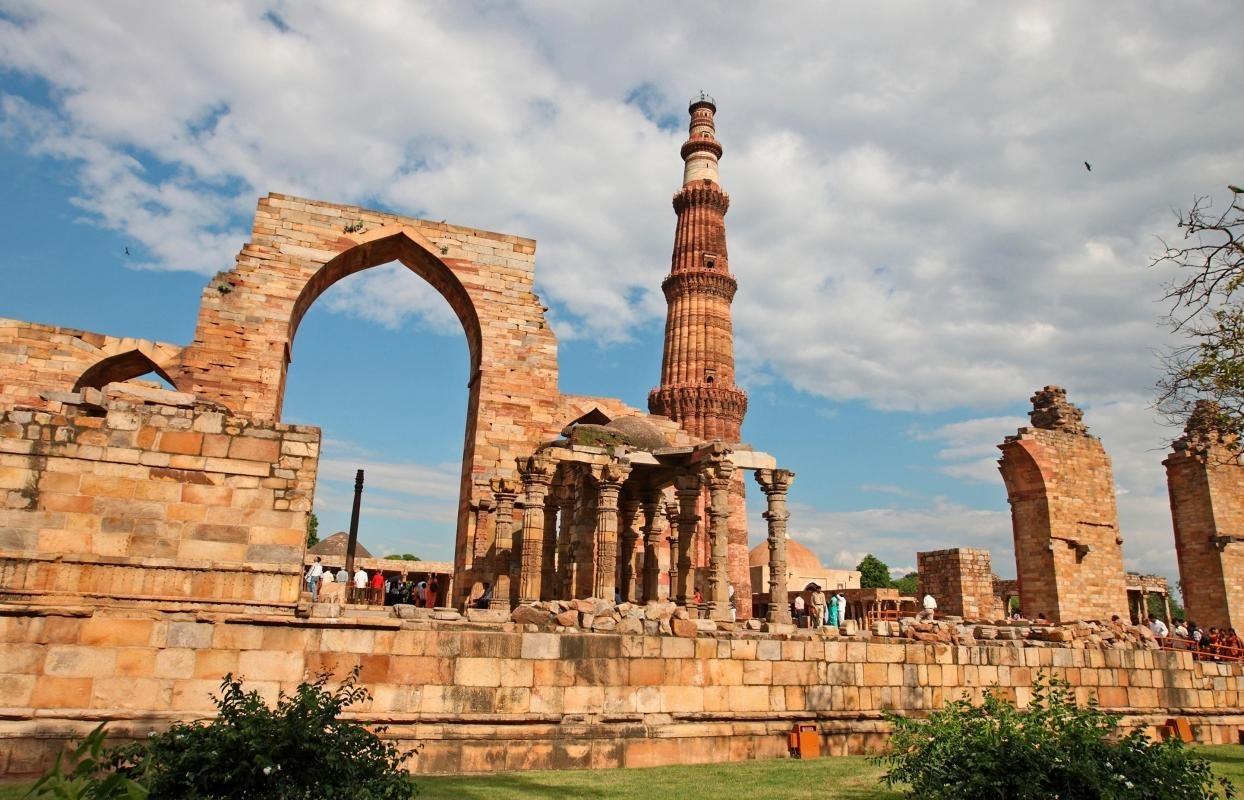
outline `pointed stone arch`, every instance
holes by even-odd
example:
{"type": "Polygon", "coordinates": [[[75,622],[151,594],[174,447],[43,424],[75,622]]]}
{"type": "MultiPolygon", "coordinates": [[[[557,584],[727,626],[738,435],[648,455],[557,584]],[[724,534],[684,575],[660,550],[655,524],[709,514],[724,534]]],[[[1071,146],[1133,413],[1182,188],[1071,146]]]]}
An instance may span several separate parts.
{"type": "Polygon", "coordinates": [[[94,363],[84,371],[73,385],[73,391],[77,392],[84,388],[100,389],[109,383],[127,381],[153,372],[173,387],[177,386],[174,379],[160,366],[140,350],[133,349],[108,356],[94,363]]]}

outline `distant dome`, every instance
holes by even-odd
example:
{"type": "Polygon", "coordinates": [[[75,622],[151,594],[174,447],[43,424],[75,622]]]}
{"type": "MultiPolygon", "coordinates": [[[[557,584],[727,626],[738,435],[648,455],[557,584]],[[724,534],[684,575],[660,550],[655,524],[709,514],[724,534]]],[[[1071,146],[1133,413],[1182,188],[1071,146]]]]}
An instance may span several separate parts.
{"type": "Polygon", "coordinates": [[[658,428],[646,419],[636,416],[624,416],[610,422],[603,427],[621,433],[627,443],[637,448],[650,451],[670,446],[668,442],[658,428]]]}
{"type": "MultiPolygon", "coordinates": [[[[322,540],[307,550],[310,555],[326,556],[338,558],[344,558],[347,553],[349,534],[345,532],[338,532],[322,540]]],[[[373,558],[371,554],[360,542],[356,542],[355,556],[359,558],[373,558]]]]}
{"type": "MultiPolygon", "coordinates": [[[[789,570],[793,573],[803,575],[816,575],[824,571],[822,564],[814,553],[806,547],[793,539],[788,538],[786,543],[787,565],[789,570]]],[[[749,566],[767,566],[769,562],[769,551],[767,542],[762,542],[751,550],[749,554],[749,566]]]]}

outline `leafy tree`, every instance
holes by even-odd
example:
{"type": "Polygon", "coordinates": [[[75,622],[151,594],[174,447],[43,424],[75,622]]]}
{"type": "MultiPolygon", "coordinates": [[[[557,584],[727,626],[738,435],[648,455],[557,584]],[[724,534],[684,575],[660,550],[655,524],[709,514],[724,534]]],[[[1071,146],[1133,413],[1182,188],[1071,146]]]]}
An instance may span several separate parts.
{"type": "Polygon", "coordinates": [[[412,554],[407,553],[405,554],[392,554],[384,557],[387,560],[421,561],[421,558],[412,554]]]}
{"type": "Polygon", "coordinates": [[[1179,275],[1167,288],[1165,299],[1172,304],[1168,320],[1173,331],[1182,335],[1185,342],[1164,354],[1164,373],[1158,384],[1158,408],[1174,421],[1182,424],[1198,399],[1208,400],[1218,405],[1218,426],[1225,431],[1240,431],[1244,423],[1244,283],[1244,189],[1230,185],[1231,201],[1222,213],[1215,213],[1210,198],[1197,198],[1188,212],[1178,212],[1178,226],[1183,232],[1183,241],[1166,245],[1166,251],[1154,261],[1154,265],[1170,265],[1179,269],[1179,275]]]}
{"type": "Polygon", "coordinates": [[[319,542],[318,531],[318,516],[314,513],[308,514],[307,525],[307,530],[306,547],[310,548],[319,542]]]}
{"type": "Polygon", "coordinates": [[[855,569],[861,573],[861,588],[887,588],[893,585],[888,565],[883,562],[872,554],[867,554],[855,569]]]}
{"type": "Polygon", "coordinates": [[[903,596],[915,596],[919,588],[917,572],[909,572],[901,578],[893,581],[892,584],[903,596]]]}
{"type": "Polygon", "coordinates": [[[113,762],[119,774],[136,780],[148,789],[153,800],[169,798],[302,800],[306,798],[347,797],[362,800],[406,800],[416,795],[416,785],[401,765],[407,759],[389,742],[361,725],[338,719],[343,708],[367,700],[370,692],[357,685],[358,668],[334,692],[326,688],[328,674],[321,675],[312,683],[302,683],[291,696],[281,692],[275,709],[269,708],[257,691],[244,692],[241,680],[227,674],[221,684],[221,696],[214,699],[219,714],[208,722],[178,723],[151,739],[113,751],[113,762]]]}
{"type": "Polygon", "coordinates": [[[34,799],[51,798],[58,800],[143,800],[148,797],[148,790],[140,783],[112,769],[109,753],[103,749],[106,735],[104,723],[100,723],[73,751],[58,753],[52,768],[30,788],[25,797],[34,799]]]}
{"type": "Polygon", "coordinates": [[[974,706],[966,699],[950,702],[923,721],[886,714],[894,728],[890,753],[876,759],[890,768],[881,779],[887,786],[905,788],[908,796],[925,800],[1043,800],[1056,797],[1065,800],[1208,800],[1219,797],[1219,787],[1229,799],[1235,792],[1229,781],[1214,779],[1208,762],[1174,739],[1152,744],[1139,728],[1124,734],[1119,728],[1119,716],[1101,711],[1093,701],[1087,708],[1077,707],[1073,688],[1064,680],[1037,676],[1030,706],[1022,712],[995,690],[987,690],[982,705],[974,706]]]}

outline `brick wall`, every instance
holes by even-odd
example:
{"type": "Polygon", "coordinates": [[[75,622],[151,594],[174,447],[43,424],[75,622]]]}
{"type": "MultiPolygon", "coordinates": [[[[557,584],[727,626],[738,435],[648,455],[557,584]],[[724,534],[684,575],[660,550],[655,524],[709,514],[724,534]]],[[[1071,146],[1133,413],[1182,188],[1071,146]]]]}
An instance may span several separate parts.
{"type": "Polygon", "coordinates": [[[0,409],[0,599],[57,602],[59,598],[91,598],[98,601],[293,606],[300,592],[306,521],[312,503],[319,444],[319,429],[240,419],[195,402],[193,396],[114,383],[101,392],[49,394],[48,410],[0,409]]]}
{"type": "Polygon", "coordinates": [[[1003,455],[999,462],[1011,506],[1017,571],[1023,610],[1030,619],[1044,613],[1052,622],[1085,619],[1107,620],[1115,613],[1127,619],[1128,606],[1111,463],[1099,439],[1088,434],[1079,409],[1067,402],[1063,389],[1049,385],[1034,396],[1033,427],[1022,428],[999,447],[1003,455]]]}
{"type": "Polygon", "coordinates": [[[963,617],[970,620],[995,619],[1003,616],[1002,605],[995,592],[990,554],[988,550],[969,548],[952,549],[917,553],[919,584],[918,594],[922,597],[927,591],[937,600],[939,613],[963,617]]]}
{"type": "Polygon", "coordinates": [[[1240,461],[1238,450],[1213,432],[1196,430],[1191,422],[1187,433],[1176,442],[1172,453],[1165,461],[1184,605],[1189,619],[1203,626],[1244,630],[1244,465],[1240,461]]]}
{"type": "Polygon", "coordinates": [[[329,671],[340,677],[357,665],[374,698],[350,710],[359,721],[389,725],[388,737],[424,748],[412,767],[426,773],[528,768],[630,766],[783,756],[786,733],[795,722],[816,722],[830,753],[858,752],[885,746],[882,709],[919,714],[966,693],[977,700],[991,684],[1023,704],[1031,698],[1032,681],[1039,671],[1069,679],[1082,703],[1095,696],[1102,705],[1148,725],[1175,714],[1190,716],[1201,741],[1235,741],[1243,719],[1240,666],[1193,661],[1188,653],[1004,645],[972,647],[825,640],[808,635],[692,638],[487,630],[396,621],[300,621],[274,617],[205,615],[186,617],[71,608],[36,612],[0,606],[0,774],[28,774],[41,768],[61,739],[82,734],[105,718],[117,735],[139,737],[176,719],[196,718],[213,710],[209,698],[225,672],[241,674],[270,700],[308,675],[329,671]]]}

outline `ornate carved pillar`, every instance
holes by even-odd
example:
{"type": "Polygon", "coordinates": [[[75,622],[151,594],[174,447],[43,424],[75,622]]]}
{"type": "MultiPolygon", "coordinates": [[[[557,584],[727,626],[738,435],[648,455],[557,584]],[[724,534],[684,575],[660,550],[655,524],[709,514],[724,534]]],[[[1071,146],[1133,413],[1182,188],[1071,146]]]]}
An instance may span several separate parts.
{"type": "Polygon", "coordinates": [[[550,492],[545,496],[543,545],[540,599],[545,600],[555,599],[558,586],[557,576],[558,532],[558,514],[560,505],[555,492],[550,492]]]}
{"type": "Polygon", "coordinates": [[[573,590],[573,572],[572,568],[573,558],[572,548],[574,525],[574,485],[561,485],[554,488],[552,495],[558,503],[560,515],[557,539],[557,573],[553,599],[571,599],[573,590]]]}
{"type": "MultiPolygon", "coordinates": [[[[675,594],[678,590],[678,553],[674,548],[674,542],[678,542],[678,518],[680,506],[676,500],[666,504],[666,536],[666,541],[662,541],[662,537],[657,535],[657,546],[666,545],[669,553],[668,586],[666,594],[666,600],[673,600],[675,594]]],[[[688,560],[690,555],[688,550],[688,560]]]]}
{"type": "Polygon", "coordinates": [[[640,535],[636,526],[638,521],[640,502],[636,497],[628,494],[623,500],[621,506],[621,524],[622,528],[619,564],[620,593],[622,601],[629,602],[634,601],[635,576],[634,572],[636,547],[640,535]]]}
{"type": "Polygon", "coordinates": [[[475,508],[475,532],[471,566],[485,565],[492,544],[491,515],[495,508],[495,504],[491,498],[481,498],[475,508]]]}
{"type": "Polygon", "coordinates": [[[539,453],[528,457],[519,457],[516,461],[521,476],[524,495],[522,525],[520,544],[520,566],[518,584],[518,598],[520,603],[532,603],[541,599],[542,581],[544,570],[543,562],[545,547],[545,502],[556,467],[555,461],[539,453]]]}
{"type": "Polygon", "coordinates": [[[711,550],[708,594],[709,616],[715,620],[730,620],[728,561],[729,535],[728,525],[730,512],[729,505],[730,482],[736,468],[732,462],[722,458],[713,460],[705,473],[710,492],[708,512],[710,520],[711,550]]]}
{"type": "Polygon", "coordinates": [[[622,484],[630,474],[631,466],[623,462],[613,462],[602,466],[597,483],[596,523],[595,538],[595,579],[593,585],[593,596],[612,602],[615,597],[618,550],[618,502],[622,484]]]}
{"type": "Polygon", "coordinates": [[[769,603],[767,622],[778,624],[791,624],[787,580],[788,572],[786,551],[788,510],[787,505],[787,494],[795,475],[792,471],[781,469],[761,469],[756,471],[755,478],[768,499],[768,507],[763,516],[768,524],[769,570],[769,603]]]}
{"type": "Polygon", "coordinates": [[[694,572],[691,555],[693,542],[700,519],[697,508],[703,481],[701,474],[696,470],[678,475],[676,479],[676,488],[679,512],[677,516],[678,542],[678,552],[676,566],[671,563],[671,571],[677,586],[671,585],[671,597],[679,606],[686,606],[694,596],[694,572]]]}
{"type": "Polygon", "coordinates": [[[513,542],[512,537],[514,503],[518,493],[518,486],[514,480],[507,478],[493,478],[490,483],[497,509],[495,524],[493,566],[494,577],[493,598],[489,607],[497,609],[509,609],[512,605],[512,584],[511,579],[513,542]]]}
{"type": "Polygon", "coordinates": [[[661,543],[661,537],[658,522],[661,506],[661,495],[657,490],[647,490],[642,498],[643,524],[643,552],[642,598],[647,604],[659,600],[659,554],[661,543]]]}

